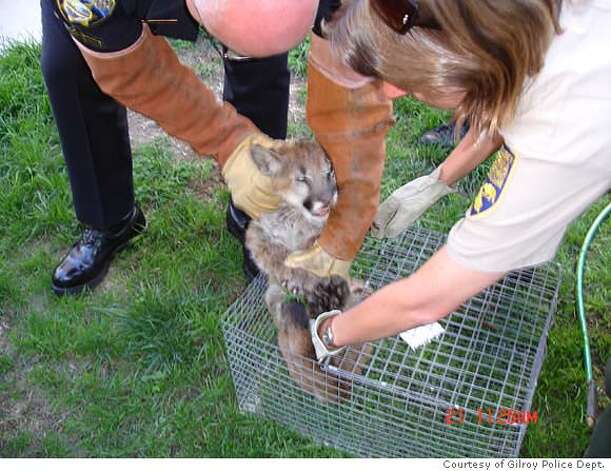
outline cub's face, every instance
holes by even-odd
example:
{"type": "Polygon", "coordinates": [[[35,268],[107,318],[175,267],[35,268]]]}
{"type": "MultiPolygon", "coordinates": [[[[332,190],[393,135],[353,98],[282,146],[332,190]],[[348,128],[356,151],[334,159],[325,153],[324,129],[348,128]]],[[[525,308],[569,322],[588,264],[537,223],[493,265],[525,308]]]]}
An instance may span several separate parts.
{"type": "Polygon", "coordinates": [[[309,220],[315,223],[325,222],[330,211],[337,201],[337,187],[333,168],[323,149],[317,142],[309,140],[288,141],[281,147],[272,150],[256,145],[252,147],[251,154],[254,162],[262,173],[271,177],[277,193],[286,204],[298,210],[309,220]]]}

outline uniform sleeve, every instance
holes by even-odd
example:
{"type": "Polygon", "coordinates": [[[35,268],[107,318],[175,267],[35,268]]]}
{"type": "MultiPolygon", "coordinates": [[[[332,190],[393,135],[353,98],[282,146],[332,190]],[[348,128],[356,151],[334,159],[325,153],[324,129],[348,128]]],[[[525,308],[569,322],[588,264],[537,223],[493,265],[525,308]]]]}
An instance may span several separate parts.
{"type": "Polygon", "coordinates": [[[608,172],[583,171],[579,166],[554,163],[549,160],[528,159],[524,156],[514,155],[504,148],[499,154],[479,192],[465,216],[451,230],[448,240],[449,256],[462,265],[482,272],[504,272],[549,261],[554,257],[569,224],[596,200],[607,192],[611,186],[611,177],[608,172]]]}

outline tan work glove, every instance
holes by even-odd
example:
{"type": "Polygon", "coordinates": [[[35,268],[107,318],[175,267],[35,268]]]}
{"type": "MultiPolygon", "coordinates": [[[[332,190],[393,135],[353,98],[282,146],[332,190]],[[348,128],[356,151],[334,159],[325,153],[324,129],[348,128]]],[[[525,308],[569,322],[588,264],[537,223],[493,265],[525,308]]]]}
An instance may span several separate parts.
{"type": "Polygon", "coordinates": [[[393,192],[380,206],[372,226],[372,234],[379,238],[393,238],[398,236],[419,218],[423,213],[444,196],[458,191],[439,180],[441,169],[438,168],[432,173],[409,182],[393,192]]]}
{"type": "Polygon", "coordinates": [[[254,144],[270,149],[281,146],[284,141],[274,140],[261,133],[256,133],[250,135],[237,146],[223,167],[222,175],[231,193],[234,204],[253,218],[257,219],[264,213],[271,212],[279,207],[281,200],[274,190],[271,177],[263,173],[258,169],[251,156],[251,149],[254,144]]]}
{"type": "Polygon", "coordinates": [[[308,271],[320,277],[329,277],[333,275],[338,275],[349,281],[350,279],[349,273],[351,264],[351,261],[345,261],[335,258],[324,250],[317,241],[310,249],[296,252],[288,256],[284,264],[290,268],[300,268],[308,271]]]}

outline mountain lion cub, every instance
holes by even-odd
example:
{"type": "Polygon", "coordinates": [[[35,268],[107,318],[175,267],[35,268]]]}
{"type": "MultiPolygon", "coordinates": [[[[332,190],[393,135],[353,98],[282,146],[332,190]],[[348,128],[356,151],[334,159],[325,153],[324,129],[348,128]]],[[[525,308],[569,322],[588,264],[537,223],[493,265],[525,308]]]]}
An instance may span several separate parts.
{"type": "MultiPolygon", "coordinates": [[[[304,390],[325,402],[337,402],[350,396],[351,383],[333,375],[323,373],[317,364],[309,330],[309,320],[326,311],[334,309],[345,309],[355,304],[358,289],[352,290],[346,281],[338,276],[321,278],[305,270],[289,268],[284,265],[285,258],[293,252],[310,248],[318,238],[337,199],[337,188],[333,168],[320,145],[313,141],[300,140],[287,143],[273,151],[260,146],[254,146],[251,151],[252,158],[260,171],[271,178],[275,189],[282,199],[280,208],[251,222],[246,235],[246,244],[260,270],[267,275],[269,285],[264,299],[278,330],[278,344],[292,378],[304,390]]],[[[363,365],[358,363],[358,348],[333,358],[331,364],[356,374],[362,369],[363,365]]]]}

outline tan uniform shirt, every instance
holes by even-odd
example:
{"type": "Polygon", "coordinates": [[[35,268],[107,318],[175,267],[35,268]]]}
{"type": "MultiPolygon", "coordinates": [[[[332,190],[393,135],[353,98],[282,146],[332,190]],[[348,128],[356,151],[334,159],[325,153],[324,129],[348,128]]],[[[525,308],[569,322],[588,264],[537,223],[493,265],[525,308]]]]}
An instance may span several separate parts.
{"type": "Polygon", "coordinates": [[[564,4],[561,22],[564,31],[553,40],[542,71],[526,85],[514,121],[500,131],[510,151],[501,151],[480,191],[465,216],[453,227],[448,240],[449,255],[464,266],[484,272],[501,272],[541,263],[553,258],[569,224],[595,201],[611,189],[611,0],[592,0],[564,4]]]}

